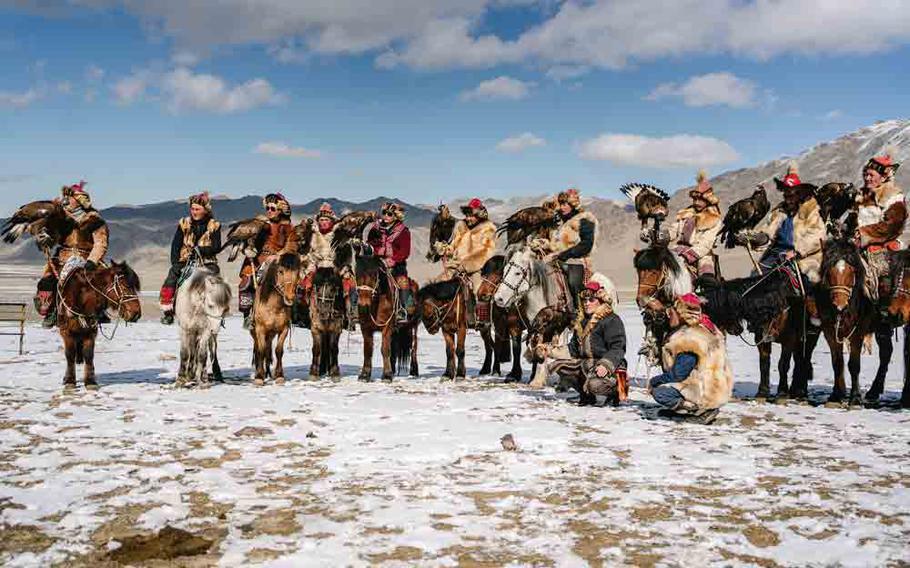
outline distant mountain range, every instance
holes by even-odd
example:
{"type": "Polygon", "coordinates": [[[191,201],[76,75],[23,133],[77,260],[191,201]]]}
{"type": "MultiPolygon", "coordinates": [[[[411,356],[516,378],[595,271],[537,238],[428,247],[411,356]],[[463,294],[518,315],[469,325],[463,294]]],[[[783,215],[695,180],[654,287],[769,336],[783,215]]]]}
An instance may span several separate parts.
{"type": "MultiPolygon", "coordinates": [[[[860,182],[861,168],[868,158],[890,147],[894,148],[896,161],[910,161],[910,120],[887,120],[810,148],[795,157],[783,157],[757,166],[722,173],[711,179],[723,209],[734,201],[750,194],[758,184],[766,184],[773,204],[780,200],[773,185],[773,177],[784,175],[790,161],[797,162],[802,180],[820,185],[830,181],[860,182]]],[[[187,204],[182,200],[135,206],[116,206],[101,210],[111,227],[111,257],[127,258],[155,281],[162,277],[167,264],[167,251],[177,220],[187,214],[187,204]]],[[[600,221],[595,267],[609,275],[622,287],[632,287],[636,280],[630,263],[634,248],[642,246],[638,239],[638,222],[631,206],[627,202],[585,195],[582,187],[585,205],[600,221]]],[[[293,206],[295,220],[315,213],[323,201],[328,201],[338,213],[354,210],[378,210],[385,201],[396,201],[407,209],[407,221],[413,232],[414,248],[410,265],[413,273],[420,280],[439,270],[424,261],[428,237],[428,228],[435,210],[435,205],[411,204],[392,198],[378,197],[364,202],[353,202],[330,198],[318,198],[293,206]]],[[[214,198],[216,216],[226,224],[258,214],[262,208],[259,195],[237,198],[214,198]]],[[[486,199],[492,221],[500,221],[519,208],[540,203],[545,196],[518,197],[503,199],[491,196],[486,199]]],[[[37,263],[43,260],[33,243],[26,241],[12,247],[0,247],[0,261],[37,263]]],[[[739,276],[748,270],[748,262],[740,250],[730,253],[719,248],[724,275],[739,276]]],[[[687,204],[689,187],[676,190],[671,200],[672,210],[687,204]]],[[[910,162],[898,173],[898,185],[910,191],[910,162]]],[[[457,213],[461,201],[450,203],[453,213],[457,213]]],[[[150,289],[158,285],[146,279],[145,288],[150,289]]]]}

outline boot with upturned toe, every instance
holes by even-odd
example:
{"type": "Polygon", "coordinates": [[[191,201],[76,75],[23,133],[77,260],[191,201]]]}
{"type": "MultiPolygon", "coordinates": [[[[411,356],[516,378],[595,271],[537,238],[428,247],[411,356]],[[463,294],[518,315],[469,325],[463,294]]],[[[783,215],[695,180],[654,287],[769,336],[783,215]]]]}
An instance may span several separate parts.
{"type": "Polygon", "coordinates": [[[172,325],[174,322],[174,312],[163,312],[161,316],[160,320],[163,325],[172,325]]]}

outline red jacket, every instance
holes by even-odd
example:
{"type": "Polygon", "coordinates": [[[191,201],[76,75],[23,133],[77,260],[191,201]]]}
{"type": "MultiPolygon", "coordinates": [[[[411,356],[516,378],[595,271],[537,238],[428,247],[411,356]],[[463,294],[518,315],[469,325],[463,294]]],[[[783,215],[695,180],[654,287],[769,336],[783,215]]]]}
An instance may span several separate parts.
{"type": "Polygon", "coordinates": [[[382,258],[391,258],[395,266],[405,263],[411,253],[411,237],[409,229],[402,223],[398,222],[387,228],[376,222],[371,228],[367,237],[367,242],[373,249],[375,255],[382,258]]]}

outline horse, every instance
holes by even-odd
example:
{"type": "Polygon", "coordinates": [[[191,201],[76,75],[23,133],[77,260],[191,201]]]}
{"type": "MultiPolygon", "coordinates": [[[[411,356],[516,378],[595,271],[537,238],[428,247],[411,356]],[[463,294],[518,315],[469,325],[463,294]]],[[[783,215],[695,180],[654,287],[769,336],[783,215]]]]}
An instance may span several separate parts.
{"type": "Polygon", "coordinates": [[[60,281],[57,292],[57,327],[63,342],[67,366],[63,382],[65,387],[76,386],[75,365],[84,363],[84,375],[83,382],[86,388],[97,388],[94,365],[94,351],[98,328],[97,314],[109,308],[115,308],[120,319],[129,323],[138,321],[141,316],[141,305],[138,294],[141,289],[139,277],[127,263],[112,262],[110,268],[100,268],[90,272],[78,267],[60,281]]]}
{"type": "Polygon", "coordinates": [[[645,327],[645,337],[639,355],[645,355],[652,366],[659,364],[660,348],[670,330],[666,309],[672,306],[676,298],[693,291],[692,279],[681,258],[664,245],[653,245],[635,252],[633,265],[637,273],[638,281],[636,292],[636,303],[641,311],[645,327]]]}
{"type": "Polygon", "coordinates": [[[383,369],[382,380],[391,381],[395,373],[409,363],[409,376],[418,376],[417,343],[417,326],[420,320],[416,316],[404,322],[398,322],[396,316],[399,293],[397,284],[382,259],[373,255],[365,255],[360,248],[355,256],[355,273],[358,297],[358,318],[363,340],[363,365],[358,379],[362,381],[370,381],[372,372],[372,359],[374,344],[374,333],[380,332],[382,340],[381,350],[383,358],[383,369]]]}
{"type": "Polygon", "coordinates": [[[223,378],[217,355],[218,335],[224,319],[228,313],[231,296],[230,288],[218,273],[201,266],[195,268],[190,275],[178,288],[175,306],[175,314],[180,332],[180,364],[176,382],[177,386],[204,385],[208,383],[208,358],[211,357],[212,374],[215,380],[220,382],[223,378]]]}
{"type": "Polygon", "coordinates": [[[312,361],[309,373],[311,377],[319,377],[327,374],[332,377],[339,377],[340,373],[338,364],[339,340],[342,330],[345,312],[344,293],[342,278],[333,267],[323,267],[317,269],[313,276],[312,290],[309,301],[310,327],[313,342],[312,349],[312,361]]]}
{"type": "Polygon", "coordinates": [[[858,248],[848,239],[830,239],[824,244],[821,272],[822,277],[817,296],[817,301],[824,334],[829,346],[835,378],[834,388],[827,402],[840,404],[846,396],[843,355],[845,343],[849,345],[849,355],[848,368],[851,376],[850,405],[859,405],[862,401],[859,382],[861,352],[864,338],[871,331],[877,316],[876,306],[866,295],[864,290],[865,270],[858,248]]]}
{"type": "MultiPolygon", "coordinates": [[[[904,380],[900,404],[901,408],[910,408],[910,251],[899,251],[892,260],[891,280],[893,293],[889,304],[888,311],[891,317],[898,318],[904,326],[904,347],[903,351],[904,371],[904,380]]],[[[884,389],[884,375],[877,376],[872,386],[866,395],[866,401],[871,402],[877,401],[884,389]]]]}
{"type": "Polygon", "coordinates": [[[289,333],[301,266],[300,255],[291,252],[280,255],[278,259],[270,262],[265,267],[261,281],[257,283],[252,313],[253,321],[250,331],[254,343],[253,356],[254,373],[253,378],[256,385],[264,384],[266,377],[272,376],[276,384],[283,384],[285,379],[283,365],[284,343],[289,333]],[[273,344],[275,364],[272,370],[273,344]]]}
{"type": "Polygon", "coordinates": [[[477,301],[481,303],[491,303],[490,315],[492,320],[493,334],[492,339],[487,327],[482,328],[481,334],[484,339],[485,352],[484,363],[479,374],[501,374],[501,364],[512,361],[512,368],[506,376],[506,382],[516,382],[522,379],[521,356],[521,345],[522,333],[526,326],[516,307],[501,308],[493,301],[493,297],[503,277],[506,260],[504,255],[495,255],[486,262],[481,270],[482,282],[476,293],[477,301]],[[490,368],[491,350],[492,352],[492,368],[490,368]]]}
{"type": "Polygon", "coordinates": [[[443,376],[449,379],[466,378],[465,359],[465,343],[467,328],[467,305],[465,299],[464,288],[468,285],[465,278],[459,276],[450,280],[438,282],[423,287],[418,291],[417,301],[420,318],[426,330],[432,335],[442,330],[446,345],[446,369],[443,376]]]}

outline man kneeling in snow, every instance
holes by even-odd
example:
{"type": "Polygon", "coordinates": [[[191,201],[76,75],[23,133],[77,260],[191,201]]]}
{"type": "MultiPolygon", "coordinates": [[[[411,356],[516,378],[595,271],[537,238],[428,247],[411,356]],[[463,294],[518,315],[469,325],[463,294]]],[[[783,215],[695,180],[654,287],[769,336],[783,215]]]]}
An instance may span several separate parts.
{"type": "Polygon", "coordinates": [[[584,303],[583,309],[579,311],[574,327],[574,333],[568,347],[571,358],[556,360],[549,364],[549,370],[556,373],[580,394],[579,405],[590,405],[596,403],[596,395],[606,396],[608,402],[615,404],[626,397],[626,363],[625,359],[626,337],[623,322],[613,310],[613,297],[607,288],[592,278],[580,295],[584,303]]]}
{"type": "Polygon", "coordinates": [[[665,372],[651,379],[650,390],[656,402],[665,407],[661,412],[662,416],[680,417],[688,421],[706,424],[713,422],[718,414],[718,409],[729,400],[732,393],[733,377],[726,353],[725,339],[708,317],[702,313],[700,297],[690,293],[678,298],[673,307],[668,310],[670,325],[674,330],[662,348],[662,366],[665,372]]]}

